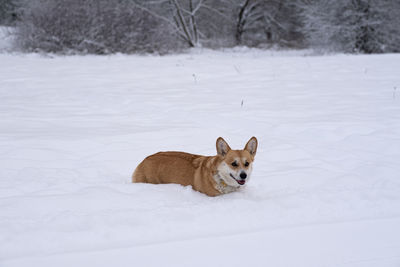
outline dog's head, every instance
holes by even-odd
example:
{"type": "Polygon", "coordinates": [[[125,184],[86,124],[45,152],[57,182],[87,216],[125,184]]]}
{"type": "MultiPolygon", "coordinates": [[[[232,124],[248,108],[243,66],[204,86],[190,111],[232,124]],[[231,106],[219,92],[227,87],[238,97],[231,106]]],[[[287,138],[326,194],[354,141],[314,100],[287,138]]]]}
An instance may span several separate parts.
{"type": "Polygon", "coordinates": [[[257,149],[258,144],[257,140],[254,136],[248,141],[243,150],[232,150],[227,143],[223,138],[219,137],[216,142],[217,154],[222,160],[222,161],[217,168],[219,174],[226,184],[236,187],[239,186],[243,186],[249,180],[252,170],[252,165],[257,149]]]}

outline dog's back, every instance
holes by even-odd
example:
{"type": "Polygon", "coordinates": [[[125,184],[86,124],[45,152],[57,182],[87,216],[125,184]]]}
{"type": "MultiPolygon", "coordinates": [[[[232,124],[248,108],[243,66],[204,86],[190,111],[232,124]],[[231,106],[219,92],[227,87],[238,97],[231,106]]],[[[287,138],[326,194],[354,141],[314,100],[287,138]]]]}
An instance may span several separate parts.
{"type": "Polygon", "coordinates": [[[184,185],[188,185],[193,184],[193,179],[195,171],[194,161],[202,156],[181,152],[160,152],[146,157],[137,167],[132,178],[133,182],[158,184],[161,183],[176,183],[184,185]]]}

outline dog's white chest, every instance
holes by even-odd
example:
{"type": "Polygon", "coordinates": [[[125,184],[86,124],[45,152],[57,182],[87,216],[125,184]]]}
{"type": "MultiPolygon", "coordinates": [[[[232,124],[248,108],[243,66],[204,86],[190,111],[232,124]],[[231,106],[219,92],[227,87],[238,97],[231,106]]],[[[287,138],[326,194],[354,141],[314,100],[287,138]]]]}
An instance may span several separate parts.
{"type": "Polygon", "coordinates": [[[218,173],[213,176],[213,177],[216,182],[215,189],[220,192],[220,193],[225,194],[237,191],[239,188],[240,187],[235,187],[227,184],[221,177],[218,173]]]}

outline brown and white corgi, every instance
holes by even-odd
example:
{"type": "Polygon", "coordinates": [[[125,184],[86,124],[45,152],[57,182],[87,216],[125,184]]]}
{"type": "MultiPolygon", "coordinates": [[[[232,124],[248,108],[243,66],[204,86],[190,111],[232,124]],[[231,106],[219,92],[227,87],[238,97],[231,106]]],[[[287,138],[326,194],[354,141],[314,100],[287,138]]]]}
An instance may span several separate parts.
{"type": "Polygon", "coordinates": [[[257,140],[254,136],[248,141],[243,150],[232,150],[224,139],[219,137],[216,142],[217,156],[206,156],[191,154],[183,152],[160,152],[146,157],[137,167],[133,174],[132,179],[133,183],[150,183],[154,184],[169,183],[174,183],[186,186],[191,185],[193,189],[211,196],[215,196],[236,191],[247,183],[250,177],[252,170],[252,165],[257,149],[258,144],[257,140]]]}

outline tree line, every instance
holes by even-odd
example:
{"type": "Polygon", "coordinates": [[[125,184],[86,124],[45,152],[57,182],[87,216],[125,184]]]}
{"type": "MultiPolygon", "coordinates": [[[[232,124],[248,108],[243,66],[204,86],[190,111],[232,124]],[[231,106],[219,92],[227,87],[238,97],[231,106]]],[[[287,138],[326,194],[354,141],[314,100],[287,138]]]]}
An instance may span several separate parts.
{"type": "Polygon", "coordinates": [[[36,51],[70,53],[94,53],[98,54],[152,52],[161,54],[176,51],[190,47],[207,47],[214,48],[238,46],[263,47],[315,48],[354,53],[380,53],[400,51],[400,0],[242,0],[0,0],[0,23],[15,26],[15,46],[25,51],[36,51]]]}

